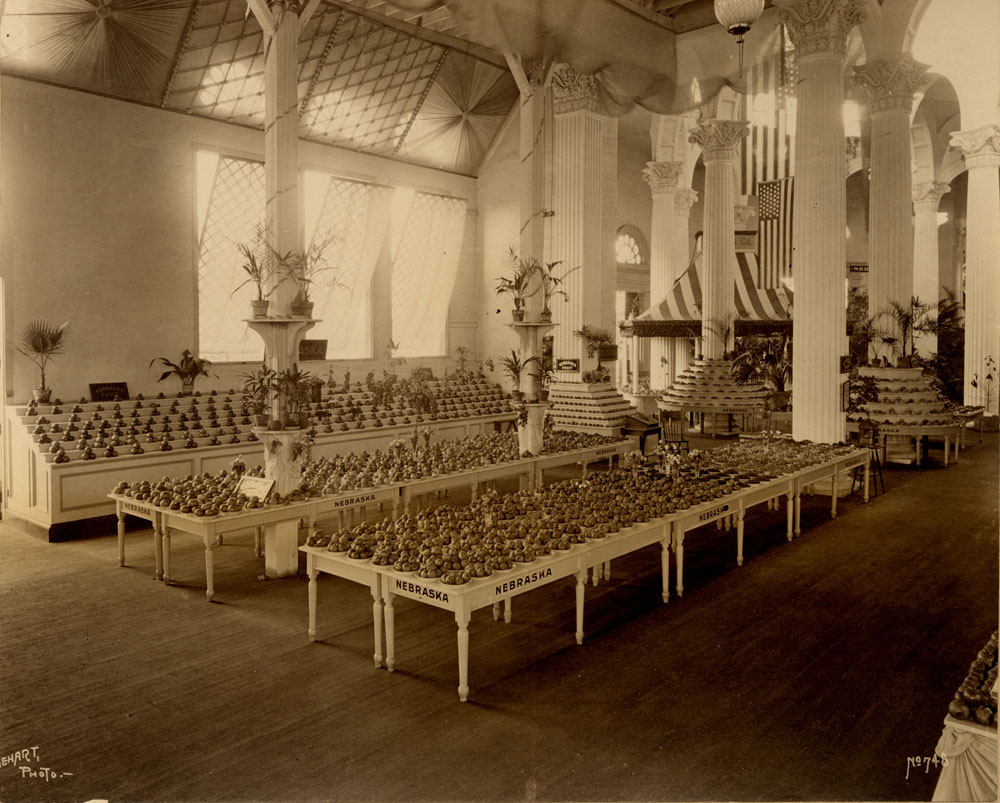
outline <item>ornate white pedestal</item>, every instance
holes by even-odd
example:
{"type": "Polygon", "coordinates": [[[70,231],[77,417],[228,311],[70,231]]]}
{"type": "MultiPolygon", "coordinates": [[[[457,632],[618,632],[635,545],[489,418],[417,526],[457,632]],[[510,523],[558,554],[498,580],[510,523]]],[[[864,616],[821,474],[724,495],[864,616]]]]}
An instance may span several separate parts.
{"type": "Polygon", "coordinates": [[[545,413],[549,406],[548,402],[533,403],[527,402],[523,405],[527,412],[528,419],[526,424],[518,426],[518,434],[519,454],[529,453],[534,456],[539,456],[543,447],[543,428],[545,413]]]}
{"type": "MultiPolygon", "coordinates": [[[[306,430],[290,430],[280,431],[258,430],[256,433],[264,448],[265,477],[276,480],[272,493],[288,494],[301,484],[301,468],[305,453],[306,430]]],[[[265,576],[270,577],[280,577],[296,574],[298,570],[298,519],[264,527],[265,576]]]]}

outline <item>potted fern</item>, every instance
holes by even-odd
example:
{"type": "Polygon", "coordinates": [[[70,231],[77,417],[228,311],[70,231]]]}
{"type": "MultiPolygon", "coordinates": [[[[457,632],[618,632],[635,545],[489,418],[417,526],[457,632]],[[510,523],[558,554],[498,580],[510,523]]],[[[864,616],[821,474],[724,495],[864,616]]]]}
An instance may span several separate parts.
{"type": "Polygon", "coordinates": [[[514,321],[523,321],[525,312],[524,307],[526,299],[538,291],[528,292],[531,276],[541,269],[538,262],[532,258],[526,260],[519,257],[511,247],[506,258],[510,275],[497,277],[496,294],[501,295],[509,295],[515,304],[512,313],[514,321]]]}
{"type": "Polygon", "coordinates": [[[601,351],[605,348],[615,345],[615,339],[611,333],[605,329],[586,324],[573,332],[574,337],[585,342],[587,350],[587,356],[591,358],[597,357],[597,365],[593,372],[589,372],[592,378],[600,382],[604,382],[608,380],[607,371],[602,365],[601,351]]]}
{"type": "Polygon", "coordinates": [[[302,426],[308,426],[309,420],[308,411],[309,399],[311,391],[310,387],[313,377],[308,371],[301,371],[295,363],[289,368],[285,369],[278,373],[275,379],[275,386],[281,405],[281,423],[284,428],[292,428],[302,426]]]}
{"type": "Polygon", "coordinates": [[[564,281],[576,268],[571,269],[561,276],[556,274],[555,269],[562,263],[559,261],[547,263],[543,266],[539,265],[537,269],[541,279],[541,290],[543,298],[543,307],[540,314],[542,322],[551,322],[552,318],[551,301],[555,296],[562,296],[564,301],[568,301],[568,294],[559,287],[564,281]]]}
{"type": "Polygon", "coordinates": [[[200,376],[212,376],[208,369],[213,365],[209,360],[202,358],[196,358],[190,350],[185,349],[182,353],[180,362],[175,363],[164,357],[153,358],[150,363],[149,367],[158,362],[167,368],[161,375],[157,381],[161,381],[175,374],[181,381],[182,385],[180,396],[193,396],[194,381],[200,376]]]}
{"type": "MultiPolygon", "coordinates": [[[[291,303],[291,314],[297,316],[312,317],[314,303],[311,296],[312,287],[319,275],[335,270],[326,262],[326,251],[334,239],[333,234],[325,237],[315,238],[308,248],[302,252],[291,251],[284,254],[275,254],[276,271],[282,275],[282,281],[288,280],[293,282],[296,288],[296,294],[291,303]]],[[[338,286],[339,282],[334,278],[325,280],[322,284],[332,287],[338,286]]]]}
{"type": "Polygon", "coordinates": [[[538,362],[538,358],[533,356],[523,360],[522,361],[519,350],[512,350],[510,356],[505,356],[501,358],[501,364],[503,369],[511,380],[513,388],[511,392],[512,398],[516,401],[523,401],[524,395],[520,388],[520,378],[523,371],[530,365],[538,362]]]}
{"type": "Polygon", "coordinates": [[[56,355],[62,353],[64,337],[68,322],[58,326],[54,326],[44,321],[34,320],[27,324],[22,333],[21,345],[17,347],[17,351],[27,357],[37,366],[40,372],[40,385],[33,390],[33,397],[36,402],[47,403],[51,396],[51,390],[46,383],[46,368],[50,360],[56,355]]]}
{"type": "Polygon", "coordinates": [[[240,243],[236,246],[243,259],[241,268],[246,274],[246,279],[233,289],[232,296],[249,284],[254,287],[257,295],[251,301],[251,316],[256,319],[266,318],[269,304],[267,284],[274,271],[274,263],[272,251],[266,241],[265,235],[262,229],[258,228],[256,239],[252,244],[240,243]]]}
{"type": "Polygon", "coordinates": [[[264,364],[260,369],[242,374],[243,383],[242,392],[242,405],[245,413],[253,416],[255,427],[267,428],[269,421],[269,411],[273,393],[275,389],[278,373],[264,364]]]}

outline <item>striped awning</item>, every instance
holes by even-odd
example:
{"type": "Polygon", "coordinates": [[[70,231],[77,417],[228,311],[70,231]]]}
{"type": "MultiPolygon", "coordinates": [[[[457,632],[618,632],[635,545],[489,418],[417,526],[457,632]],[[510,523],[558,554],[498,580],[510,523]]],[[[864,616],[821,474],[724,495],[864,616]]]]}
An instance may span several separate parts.
{"type": "MultiPolygon", "coordinates": [[[[700,336],[702,291],[699,274],[702,254],[699,249],[686,271],[678,278],[669,292],[654,305],[626,324],[626,333],[642,337],[660,336],[677,337],[700,336]]],[[[736,252],[737,272],[734,283],[734,301],[738,318],[735,324],[736,334],[742,334],[767,328],[787,328],[791,322],[792,293],[789,288],[765,289],[756,287],[754,278],[757,274],[757,255],[752,252],[736,252]]]]}

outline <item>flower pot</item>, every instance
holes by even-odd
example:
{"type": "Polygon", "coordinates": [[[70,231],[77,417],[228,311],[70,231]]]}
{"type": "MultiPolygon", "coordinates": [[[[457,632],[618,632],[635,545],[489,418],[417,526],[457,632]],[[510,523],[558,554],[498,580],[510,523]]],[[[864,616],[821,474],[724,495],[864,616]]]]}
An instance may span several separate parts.
{"type": "Polygon", "coordinates": [[[552,321],[552,313],[550,309],[543,309],[540,314],[540,320],[545,323],[548,323],[552,321]]]}
{"type": "Polygon", "coordinates": [[[549,391],[540,389],[538,393],[538,402],[541,403],[547,402],[549,398],[549,391]]]}
{"type": "Polygon", "coordinates": [[[194,384],[193,380],[189,382],[182,382],[182,387],[181,391],[180,396],[193,396],[194,384]]]}
{"type": "Polygon", "coordinates": [[[310,301],[293,300],[290,306],[291,312],[293,316],[311,318],[314,304],[310,301]]]}
{"type": "Polygon", "coordinates": [[[513,320],[520,322],[524,320],[525,311],[521,308],[517,308],[512,311],[513,320]]]}
{"type": "Polygon", "coordinates": [[[286,413],[281,414],[280,420],[284,429],[295,428],[299,428],[299,415],[296,413],[286,413]]]}
{"type": "Polygon", "coordinates": [[[50,400],[52,392],[50,388],[35,388],[33,391],[33,398],[36,403],[48,403],[50,400]]]}
{"type": "Polygon", "coordinates": [[[309,413],[299,413],[298,418],[299,426],[302,428],[306,428],[310,426],[310,421],[311,421],[309,413]]]}
{"type": "Polygon", "coordinates": [[[265,414],[257,414],[253,416],[253,424],[255,427],[267,429],[269,422],[269,415],[265,414]]]}
{"type": "Polygon", "coordinates": [[[512,400],[516,402],[521,402],[524,398],[524,393],[519,390],[511,390],[511,396],[512,400]]]}
{"type": "Polygon", "coordinates": [[[266,318],[269,304],[268,299],[255,299],[251,301],[251,317],[255,319],[266,318]]]}

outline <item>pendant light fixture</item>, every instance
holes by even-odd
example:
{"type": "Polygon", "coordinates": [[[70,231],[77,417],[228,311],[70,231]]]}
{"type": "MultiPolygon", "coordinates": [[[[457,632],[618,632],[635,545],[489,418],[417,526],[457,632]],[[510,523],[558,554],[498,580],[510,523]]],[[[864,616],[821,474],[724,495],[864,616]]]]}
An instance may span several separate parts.
{"type": "Polygon", "coordinates": [[[714,12],[719,23],[725,27],[729,33],[737,37],[737,42],[739,49],[739,75],[742,79],[743,69],[743,50],[744,36],[761,15],[764,9],[764,0],[714,0],[714,12]]]}

